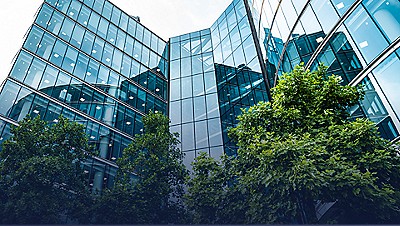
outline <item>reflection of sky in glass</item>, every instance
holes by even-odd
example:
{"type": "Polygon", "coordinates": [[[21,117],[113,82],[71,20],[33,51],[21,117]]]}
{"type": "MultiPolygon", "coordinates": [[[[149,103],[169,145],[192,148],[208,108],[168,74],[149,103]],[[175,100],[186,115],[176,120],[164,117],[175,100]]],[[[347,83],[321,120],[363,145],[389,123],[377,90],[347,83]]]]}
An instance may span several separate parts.
{"type": "Polygon", "coordinates": [[[363,54],[367,62],[371,62],[371,60],[375,58],[382,50],[388,46],[388,44],[372,20],[368,15],[363,9],[360,5],[350,16],[345,22],[345,25],[348,27],[349,31],[360,50],[363,54]]]}
{"type": "Polygon", "coordinates": [[[400,100],[398,91],[400,86],[400,79],[399,75],[400,67],[400,63],[399,59],[395,53],[394,53],[380,64],[377,68],[373,70],[373,74],[374,74],[383,91],[387,97],[389,101],[393,107],[397,115],[400,116],[400,100]]]}

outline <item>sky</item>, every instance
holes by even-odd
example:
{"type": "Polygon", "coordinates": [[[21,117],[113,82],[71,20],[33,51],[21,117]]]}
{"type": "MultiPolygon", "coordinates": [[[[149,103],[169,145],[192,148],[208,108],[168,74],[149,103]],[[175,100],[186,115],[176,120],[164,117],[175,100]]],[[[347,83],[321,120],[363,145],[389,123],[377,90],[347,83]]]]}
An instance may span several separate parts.
{"type": "MultiPolygon", "coordinates": [[[[167,41],[171,37],[203,29],[210,27],[226,8],[230,4],[232,0],[112,0],[110,1],[132,16],[139,16],[142,24],[167,41]]],[[[34,22],[34,17],[43,0],[1,0],[0,15],[0,82],[2,83],[7,76],[11,68],[11,64],[13,59],[23,43],[24,36],[30,26],[34,22]]]]}

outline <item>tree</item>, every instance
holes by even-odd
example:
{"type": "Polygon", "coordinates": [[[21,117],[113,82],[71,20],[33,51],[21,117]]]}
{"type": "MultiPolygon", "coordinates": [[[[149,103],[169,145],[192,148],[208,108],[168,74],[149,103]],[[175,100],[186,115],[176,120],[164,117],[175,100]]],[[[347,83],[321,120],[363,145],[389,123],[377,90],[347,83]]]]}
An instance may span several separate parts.
{"type": "Polygon", "coordinates": [[[230,131],[230,135],[236,139],[239,147],[237,160],[242,167],[238,183],[248,184],[258,196],[256,205],[248,211],[252,219],[263,222],[276,222],[289,223],[293,222],[314,223],[318,220],[315,214],[316,202],[335,203],[336,214],[327,220],[345,223],[386,223],[399,218],[399,183],[400,163],[399,152],[387,141],[380,137],[374,124],[366,119],[350,120],[347,108],[358,103],[363,96],[363,91],[359,88],[340,85],[341,78],[333,75],[326,77],[326,67],[320,66],[316,72],[310,72],[300,65],[291,73],[284,75],[272,92],[273,102],[259,104],[246,111],[240,116],[238,126],[230,131]],[[265,214],[270,215],[269,219],[263,218],[265,214]]]}
{"type": "MultiPolygon", "coordinates": [[[[237,157],[229,163],[231,167],[223,183],[225,196],[237,198],[237,194],[243,194],[240,206],[230,207],[231,215],[242,216],[244,223],[307,223],[328,222],[351,223],[390,223],[399,222],[399,207],[400,159],[398,150],[389,142],[379,137],[376,126],[366,119],[350,120],[347,108],[354,105],[364,96],[361,88],[340,85],[341,78],[333,75],[327,76],[325,67],[320,66],[317,71],[311,72],[299,65],[290,73],[283,75],[276,87],[272,89],[273,101],[266,103],[262,102],[246,110],[238,118],[239,124],[229,131],[229,135],[237,141],[238,149],[237,157]],[[316,205],[334,205],[321,219],[316,213],[316,205]]],[[[225,209],[222,202],[218,202],[219,209],[225,209]]],[[[228,197],[225,203],[235,203],[228,197]]],[[[195,170],[195,180],[200,178],[195,170]]]]}
{"type": "Polygon", "coordinates": [[[247,206],[246,199],[249,195],[245,189],[240,189],[240,185],[235,184],[235,166],[231,164],[236,162],[229,157],[223,156],[220,162],[203,152],[192,162],[193,168],[192,178],[188,182],[188,191],[185,197],[186,204],[191,213],[193,223],[198,224],[246,224],[245,213],[247,206]]]}
{"type": "Polygon", "coordinates": [[[11,129],[12,137],[3,143],[3,147],[0,153],[0,187],[1,191],[0,222],[16,224],[38,224],[61,223],[67,220],[81,220],[85,223],[83,213],[85,213],[84,204],[90,201],[83,170],[81,165],[88,155],[89,148],[87,139],[83,126],[69,121],[60,115],[57,123],[50,125],[38,117],[34,118],[27,117],[11,129]]]}
{"type": "Polygon", "coordinates": [[[182,203],[181,199],[183,194],[183,186],[187,172],[183,163],[183,154],[177,146],[179,142],[177,138],[179,134],[172,134],[169,130],[169,119],[160,113],[150,113],[143,117],[144,130],[143,134],[136,135],[132,143],[124,150],[123,155],[117,162],[120,169],[118,175],[114,188],[105,192],[99,199],[98,205],[100,210],[96,216],[96,221],[100,223],[126,224],[149,223],[153,224],[174,223],[179,223],[184,216],[182,203]],[[110,201],[114,206],[105,213],[101,212],[101,206],[107,205],[110,201]]]}

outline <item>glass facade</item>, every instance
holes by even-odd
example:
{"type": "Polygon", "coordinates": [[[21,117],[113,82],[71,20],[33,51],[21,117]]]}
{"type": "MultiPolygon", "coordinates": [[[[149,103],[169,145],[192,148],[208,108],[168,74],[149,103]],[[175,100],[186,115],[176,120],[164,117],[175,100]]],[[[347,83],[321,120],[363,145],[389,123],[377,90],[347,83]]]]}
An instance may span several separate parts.
{"type": "Polygon", "coordinates": [[[9,137],[10,124],[16,124],[27,115],[38,116],[49,122],[56,123],[60,114],[85,126],[90,142],[99,154],[84,165],[92,188],[100,190],[105,186],[111,185],[116,172],[115,160],[122,155],[122,150],[131,142],[134,135],[143,132],[142,117],[149,111],[167,113],[168,75],[168,44],[134,19],[106,0],[89,1],[83,0],[46,0],[38,12],[34,23],[27,33],[25,41],[17,56],[9,76],[2,85],[0,95],[1,104],[0,109],[2,140],[9,137]]]}
{"type": "Polygon", "coordinates": [[[273,0],[269,1],[257,0],[247,0],[255,26],[256,34],[259,41],[264,47],[262,51],[268,78],[271,82],[272,86],[277,83],[282,73],[291,71],[295,65],[304,62],[308,68],[315,69],[320,62],[329,67],[327,72],[341,76],[343,84],[349,84],[355,86],[363,83],[366,95],[359,105],[353,107],[349,110],[353,117],[367,117],[377,123],[382,136],[390,140],[398,138],[399,122],[397,110],[399,96],[393,94],[393,86],[397,83],[394,69],[399,61],[398,54],[400,30],[400,2],[395,0],[381,0],[377,1],[367,0],[359,1],[325,0],[298,1],[292,0],[273,0]],[[390,87],[386,82],[390,80],[390,87]]]}
{"type": "Polygon", "coordinates": [[[205,152],[215,157],[221,156],[223,152],[221,124],[216,81],[210,29],[206,29],[176,37],[170,39],[171,44],[170,85],[170,99],[169,112],[171,120],[171,131],[181,133],[181,148],[185,154],[185,164],[190,168],[190,164],[199,152],[205,152]]]}
{"type": "Polygon", "coordinates": [[[39,115],[47,121],[56,123],[57,116],[61,114],[86,126],[90,141],[100,153],[87,163],[86,168],[93,187],[98,188],[109,185],[115,171],[115,161],[136,134],[142,132],[141,118],[150,110],[167,114],[171,117],[171,130],[181,134],[181,148],[186,154],[185,164],[190,167],[190,162],[202,151],[216,158],[223,153],[236,155],[236,145],[227,137],[227,130],[236,124],[236,117],[241,113],[241,109],[270,99],[269,87],[274,87],[283,73],[291,71],[294,66],[303,61],[308,69],[315,69],[320,62],[328,66],[328,72],[341,76],[343,84],[355,86],[362,84],[366,93],[365,98],[357,105],[350,108],[351,117],[367,117],[376,123],[382,136],[390,140],[397,140],[399,136],[400,96],[396,91],[400,81],[398,74],[400,67],[400,2],[396,0],[234,0],[210,28],[170,38],[168,42],[164,41],[137,21],[106,0],[46,0],[38,12],[34,23],[30,28],[23,46],[16,58],[9,76],[1,86],[0,99],[0,142],[10,136],[10,124],[16,125],[26,115],[39,115]]]}

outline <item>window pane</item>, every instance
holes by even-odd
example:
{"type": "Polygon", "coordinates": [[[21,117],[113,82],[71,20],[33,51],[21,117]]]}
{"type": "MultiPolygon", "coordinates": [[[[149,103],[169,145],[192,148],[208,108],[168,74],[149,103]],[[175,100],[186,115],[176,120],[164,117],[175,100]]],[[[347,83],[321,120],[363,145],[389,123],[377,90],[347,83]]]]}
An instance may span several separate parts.
{"type": "Polygon", "coordinates": [[[0,102],[2,103],[0,106],[0,114],[2,114],[6,116],[10,113],[10,111],[14,104],[14,102],[17,96],[18,92],[20,88],[19,86],[11,82],[7,81],[3,87],[0,94],[0,102]]]}
{"type": "Polygon", "coordinates": [[[27,73],[30,65],[33,58],[32,56],[23,51],[21,51],[16,62],[13,67],[12,72],[11,70],[10,76],[20,81],[23,81],[25,76],[27,73]]]}
{"type": "Polygon", "coordinates": [[[44,58],[45,59],[49,59],[53,47],[56,39],[51,35],[47,33],[45,33],[42,39],[38,49],[36,53],[40,56],[44,58]]]}
{"type": "Polygon", "coordinates": [[[45,67],[45,63],[40,60],[36,59],[34,59],[31,66],[28,71],[27,75],[24,81],[24,83],[36,89],[38,88],[38,85],[42,77],[45,67]]]}
{"type": "Polygon", "coordinates": [[[35,53],[38,48],[40,43],[43,33],[44,32],[35,26],[33,26],[30,32],[28,37],[25,42],[24,47],[25,48],[35,53]]]}
{"type": "Polygon", "coordinates": [[[70,39],[71,38],[73,29],[74,29],[75,23],[71,20],[67,18],[65,18],[64,22],[61,28],[60,34],[59,35],[60,37],[68,42],[70,39]]]}
{"type": "Polygon", "coordinates": [[[53,10],[45,4],[44,4],[37,17],[36,22],[38,25],[44,28],[46,28],[49,23],[53,10]]]}
{"type": "Polygon", "coordinates": [[[73,33],[72,36],[70,43],[75,46],[75,47],[80,48],[84,35],[85,30],[80,25],[76,25],[73,33]]]}
{"type": "Polygon", "coordinates": [[[52,33],[57,35],[58,34],[62,24],[62,22],[64,18],[61,14],[55,11],[54,12],[52,16],[51,20],[47,28],[52,33]]]}
{"type": "Polygon", "coordinates": [[[382,34],[375,25],[375,24],[365,11],[363,9],[360,5],[350,16],[345,22],[345,24],[348,28],[352,36],[360,50],[366,59],[368,63],[372,61],[382,50],[388,46],[388,43],[382,35],[382,34]]]}

